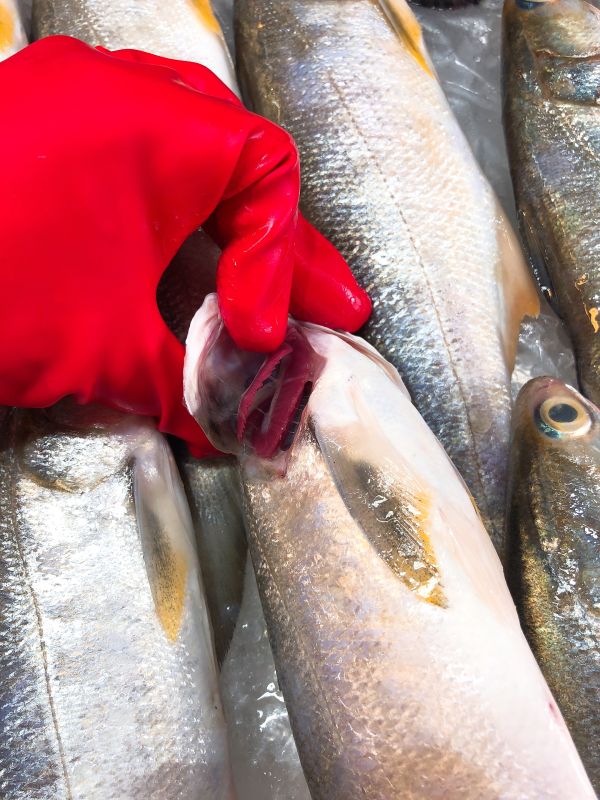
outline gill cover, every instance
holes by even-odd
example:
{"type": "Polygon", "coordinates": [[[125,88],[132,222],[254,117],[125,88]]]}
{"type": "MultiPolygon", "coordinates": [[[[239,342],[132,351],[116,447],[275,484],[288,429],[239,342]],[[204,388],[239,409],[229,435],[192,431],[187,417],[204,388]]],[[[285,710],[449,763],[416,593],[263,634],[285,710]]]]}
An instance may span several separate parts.
{"type": "Polygon", "coordinates": [[[284,342],[275,352],[264,354],[242,350],[234,344],[220,317],[216,294],[210,294],[192,321],[187,340],[187,350],[184,371],[184,389],[186,405],[213,445],[222,451],[238,455],[252,453],[271,460],[289,449],[301,414],[313,385],[321,370],[322,360],[309,345],[300,325],[290,320],[284,342]]]}

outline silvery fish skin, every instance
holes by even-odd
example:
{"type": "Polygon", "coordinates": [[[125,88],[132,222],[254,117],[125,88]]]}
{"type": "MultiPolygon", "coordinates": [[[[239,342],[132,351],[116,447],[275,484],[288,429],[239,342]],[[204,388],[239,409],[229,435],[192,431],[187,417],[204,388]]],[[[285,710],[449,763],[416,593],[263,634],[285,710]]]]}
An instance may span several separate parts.
{"type": "Polygon", "coordinates": [[[528,639],[562,711],[594,787],[600,790],[600,411],[569,386],[550,378],[539,378],[527,384],[521,392],[516,405],[513,435],[509,525],[512,547],[510,570],[513,591],[528,639]]]}
{"type": "Polygon", "coordinates": [[[237,626],[225,661],[220,674],[221,691],[228,727],[234,783],[242,800],[310,800],[310,796],[296,747],[285,702],[279,686],[252,562],[248,557],[243,597],[237,626]]]}
{"type": "Polygon", "coordinates": [[[0,709],[0,796],[5,800],[106,800],[112,798],[138,800],[228,800],[233,799],[224,722],[218,692],[216,664],[187,505],[170,451],[149,423],[115,414],[60,406],[46,412],[11,411],[3,424],[0,458],[0,709]]]}
{"type": "Polygon", "coordinates": [[[17,4],[16,0],[0,0],[0,61],[12,55],[27,45],[27,40],[19,8],[17,4]]]}
{"type": "MultiPolygon", "coordinates": [[[[287,466],[246,453],[240,461],[249,541],[279,678],[313,800],[409,800],[436,797],[476,800],[591,799],[595,797],[559,711],[526,642],[496,554],[469,495],[443,449],[412,404],[396,372],[363,342],[304,325],[304,335],[323,364],[287,456],[287,466]]],[[[187,404],[200,419],[205,412],[197,403],[209,384],[204,355],[212,346],[218,314],[214,298],[208,298],[190,329],[185,374],[187,404]]]]}
{"type": "Polygon", "coordinates": [[[212,626],[218,663],[222,664],[229,648],[242,602],[247,548],[237,465],[232,459],[217,459],[201,461],[187,454],[178,456],[177,461],[190,505],[212,626]]]}
{"type": "Polygon", "coordinates": [[[415,403],[456,464],[477,501],[499,553],[503,551],[504,495],[511,409],[510,378],[520,320],[525,312],[537,313],[538,300],[515,239],[452,114],[423,47],[419,26],[408,7],[399,0],[386,3],[370,0],[237,0],[237,63],[241,85],[253,108],[288,129],[298,143],[303,171],[302,207],[307,216],[341,251],[374,301],[374,312],[363,334],[399,371],[415,403]]]}
{"type": "Polygon", "coordinates": [[[504,117],[513,181],[523,235],[528,244],[532,262],[541,282],[554,297],[560,312],[567,323],[576,351],[580,381],[585,395],[600,404],[600,203],[597,190],[600,179],[600,107],[598,101],[600,78],[600,10],[583,0],[556,0],[532,3],[507,0],[504,12],[504,117]]]}
{"type": "Polygon", "coordinates": [[[209,67],[235,92],[236,84],[232,64],[220,26],[214,14],[209,0],[171,0],[167,3],[156,0],[33,0],[33,31],[36,38],[58,34],[75,36],[93,45],[101,45],[110,49],[138,48],[166,57],[198,62],[209,67]]]}

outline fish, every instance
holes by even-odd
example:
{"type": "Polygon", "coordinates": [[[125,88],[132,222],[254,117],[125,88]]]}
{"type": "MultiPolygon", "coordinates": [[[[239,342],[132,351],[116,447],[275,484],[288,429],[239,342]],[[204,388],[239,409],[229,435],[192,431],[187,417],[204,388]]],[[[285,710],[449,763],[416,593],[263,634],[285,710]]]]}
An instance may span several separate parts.
{"type": "MultiPolygon", "coordinates": [[[[167,4],[151,0],[136,2],[116,0],[35,0],[33,8],[33,26],[37,37],[57,34],[74,36],[92,45],[100,45],[109,49],[134,48],[178,59],[195,61],[209,68],[234,91],[238,89],[229,53],[210,3],[206,0],[171,0],[167,4]]],[[[180,447],[176,453],[194,523],[219,662],[223,659],[230,641],[242,596],[246,543],[239,501],[235,500],[237,489],[230,465],[193,459],[180,447]]],[[[192,319],[207,293],[214,290],[220,249],[201,228],[188,238],[162,276],[157,292],[157,303],[162,315],[172,332],[183,342],[192,319]]]]}
{"type": "Polygon", "coordinates": [[[210,68],[230,88],[235,91],[236,83],[232,62],[224,40],[222,31],[209,0],[169,0],[168,5],[158,0],[52,0],[33,0],[33,32],[36,39],[51,35],[72,35],[94,46],[102,46],[112,50],[133,48],[145,50],[160,56],[201,63],[210,68]]]}
{"type": "Polygon", "coordinates": [[[19,7],[15,0],[0,0],[0,61],[9,57],[27,45],[27,39],[19,7]]]}
{"type": "Polygon", "coordinates": [[[539,313],[539,300],[519,246],[492,190],[482,174],[439,85],[416,19],[404,1],[354,0],[236,0],[236,42],[238,74],[243,94],[253,109],[286,128],[297,141],[302,169],[301,208],[310,221],[338,248],[373,301],[373,313],[362,334],[399,371],[414,402],[465,478],[500,555],[504,550],[503,524],[511,406],[510,380],[521,318],[539,313]]]}
{"type": "Polygon", "coordinates": [[[11,410],[4,415],[0,453],[0,794],[3,800],[106,800],[112,798],[176,800],[234,800],[225,726],[219,695],[217,669],[189,510],[170,450],[150,422],[98,408],[82,408],[66,401],[48,410],[11,410]]]}
{"type": "Polygon", "coordinates": [[[188,338],[184,379],[186,404],[217,447],[239,456],[247,534],[279,678],[312,800],[422,800],[433,797],[466,800],[595,797],[563,719],[522,632],[499,559],[461,477],[411,401],[396,370],[362,340],[309,325],[292,324],[282,348],[261,362],[257,354],[237,351],[220,320],[216,296],[210,295],[193,321],[188,338]]]}
{"type": "Polygon", "coordinates": [[[600,517],[600,410],[569,385],[549,377],[541,377],[529,382],[521,391],[516,404],[514,416],[508,522],[511,546],[509,564],[510,582],[526,635],[565,718],[594,788],[600,793],[600,517]]]}
{"type": "Polygon", "coordinates": [[[504,121],[520,227],[534,272],[542,288],[566,323],[575,349],[580,384],[584,394],[596,404],[600,404],[600,241],[598,229],[600,210],[597,189],[600,173],[600,10],[584,0],[554,0],[550,3],[507,0],[504,9],[503,37],[504,121]]]}
{"type": "Polygon", "coordinates": [[[244,587],[247,550],[245,526],[241,505],[241,494],[236,463],[233,459],[219,458],[201,461],[182,451],[176,458],[190,506],[214,638],[218,665],[222,665],[228,653],[240,611],[244,587]]]}
{"type": "Polygon", "coordinates": [[[246,800],[311,800],[293,736],[286,705],[279,686],[252,562],[248,556],[242,604],[231,645],[220,673],[221,694],[228,726],[234,782],[240,797],[246,800]]]}

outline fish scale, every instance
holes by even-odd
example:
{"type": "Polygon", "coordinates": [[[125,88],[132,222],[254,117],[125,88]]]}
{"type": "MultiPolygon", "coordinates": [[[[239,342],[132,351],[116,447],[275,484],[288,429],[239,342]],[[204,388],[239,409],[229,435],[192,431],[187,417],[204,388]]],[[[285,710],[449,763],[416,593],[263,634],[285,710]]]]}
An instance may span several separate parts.
{"type": "Polygon", "coordinates": [[[537,301],[518,248],[488,183],[483,178],[421,49],[420,61],[374,0],[352,0],[342,3],[325,0],[237,0],[237,56],[242,85],[254,109],[290,130],[299,147],[302,167],[302,209],[310,220],[338,247],[373,300],[373,315],[362,333],[399,370],[417,406],[450,455],[476,499],[498,550],[503,551],[504,486],[511,403],[509,377],[520,318],[526,309],[536,312],[537,301]],[[511,272],[511,280],[503,280],[503,270],[511,272]]]}
{"type": "Polygon", "coordinates": [[[81,410],[63,404],[49,411],[11,412],[3,429],[0,459],[0,731],[0,796],[5,800],[104,800],[112,798],[224,800],[233,796],[210,625],[197,564],[190,515],[168,446],[150,423],[97,409],[81,410]]]}
{"type": "Polygon", "coordinates": [[[583,0],[560,0],[521,8],[512,0],[505,4],[503,57],[505,129],[521,229],[541,284],[552,294],[555,305],[565,321],[575,347],[579,377],[583,392],[598,405],[600,401],[600,231],[600,205],[596,189],[600,176],[600,109],[598,105],[598,88],[600,76],[600,10],[583,0]]]}
{"type": "Polygon", "coordinates": [[[221,32],[208,0],[171,0],[166,4],[160,0],[145,0],[138,2],[126,0],[33,0],[33,30],[35,38],[51,35],[73,35],[93,45],[101,45],[110,49],[139,48],[162,56],[208,64],[235,92],[236,86],[232,65],[221,32]]]}

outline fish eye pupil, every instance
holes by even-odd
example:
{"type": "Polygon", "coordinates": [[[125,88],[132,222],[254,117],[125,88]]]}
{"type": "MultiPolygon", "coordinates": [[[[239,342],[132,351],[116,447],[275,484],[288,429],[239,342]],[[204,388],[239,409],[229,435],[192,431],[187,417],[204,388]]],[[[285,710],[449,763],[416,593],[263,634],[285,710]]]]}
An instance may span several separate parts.
{"type": "Polygon", "coordinates": [[[564,395],[547,398],[535,412],[537,426],[542,433],[550,438],[561,439],[582,436],[588,432],[593,424],[593,420],[583,404],[574,398],[564,395]]]}
{"type": "Polygon", "coordinates": [[[569,423],[574,421],[577,419],[578,413],[577,409],[566,403],[559,403],[549,408],[548,415],[551,420],[558,423],[569,423]]]}

